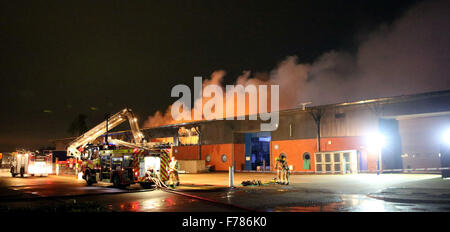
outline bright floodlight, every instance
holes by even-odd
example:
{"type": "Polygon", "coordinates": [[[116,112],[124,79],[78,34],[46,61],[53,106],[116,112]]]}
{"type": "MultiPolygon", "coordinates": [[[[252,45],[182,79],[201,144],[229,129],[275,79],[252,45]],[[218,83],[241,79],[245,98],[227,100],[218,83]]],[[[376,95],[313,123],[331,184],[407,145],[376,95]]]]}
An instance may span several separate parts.
{"type": "Polygon", "coordinates": [[[376,149],[381,148],[386,144],[386,140],[384,135],[380,133],[373,133],[375,134],[371,134],[366,137],[366,141],[369,148],[371,148],[376,149]]]}
{"type": "Polygon", "coordinates": [[[450,128],[446,129],[448,130],[445,130],[442,136],[442,139],[445,144],[450,145],[450,128]]]}

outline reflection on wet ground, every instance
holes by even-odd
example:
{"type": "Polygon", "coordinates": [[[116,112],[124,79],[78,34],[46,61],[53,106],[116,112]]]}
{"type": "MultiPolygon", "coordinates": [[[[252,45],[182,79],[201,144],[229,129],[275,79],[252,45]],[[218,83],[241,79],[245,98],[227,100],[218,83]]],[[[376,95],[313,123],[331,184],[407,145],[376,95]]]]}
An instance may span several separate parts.
{"type": "MultiPolygon", "coordinates": [[[[397,212],[450,211],[450,204],[412,203],[397,203],[376,199],[367,193],[339,189],[332,190],[315,186],[292,186],[268,185],[253,187],[242,187],[230,188],[221,186],[184,184],[175,189],[185,195],[176,194],[159,190],[143,190],[137,185],[127,189],[118,189],[107,186],[98,185],[94,186],[86,186],[84,182],[72,178],[51,176],[46,178],[39,177],[19,178],[1,177],[0,182],[0,207],[25,208],[32,209],[45,208],[50,210],[62,208],[66,210],[83,210],[90,209],[120,212],[126,211],[137,212],[147,212],[166,211],[179,212],[208,211],[212,212],[225,211],[244,211],[248,209],[257,211],[274,212],[284,211],[293,212],[397,212]],[[206,201],[202,197],[216,202],[206,201]],[[189,197],[189,195],[199,197],[195,198],[189,197]]],[[[409,186],[390,188],[380,188],[379,194],[398,194],[395,196],[424,196],[425,188],[415,189],[409,186]]],[[[448,195],[447,189],[439,189],[435,188],[433,192],[437,196],[443,197],[448,195]]]]}
{"type": "Polygon", "coordinates": [[[197,195],[210,198],[217,199],[223,202],[242,206],[260,211],[277,212],[374,212],[401,212],[450,211],[450,205],[440,204],[410,204],[390,202],[371,198],[363,194],[341,194],[324,191],[316,191],[312,189],[304,190],[284,187],[282,188],[238,188],[225,191],[212,193],[213,192],[197,193],[197,195]]]}
{"type": "MultiPolygon", "coordinates": [[[[162,198],[157,198],[138,200],[130,202],[121,203],[117,205],[115,204],[108,204],[108,208],[112,211],[123,211],[142,212],[146,212],[157,211],[163,209],[174,208],[184,204],[180,200],[171,195],[166,196],[168,197],[162,198]]],[[[196,202],[196,199],[186,199],[184,203],[189,203],[196,202]]]]}
{"type": "Polygon", "coordinates": [[[400,211],[392,205],[386,204],[386,202],[369,198],[361,195],[342,195],[339,202],[335,202],[327,204],[321,204],[309,206],[295,206],[275,207],[271,209],[267,210],[277,212],[281,211],[296,212],[383,212],[400,211]]]}
{"type": "Polygon", "coordinates": [[[211,212],[234,211],[243,211],[241,210],[230,207],[226,207],[209,202],[196,199],[160,190],[153,190],[155,191],[144,192],[128,193],[116,195],[106,195],[102,198],[94,197],[88,197],[78,198],[77,202],[82,203],[93,201],[97,201],[100,205],[106,205],[107,211],[120,212],[206,212],[213,211],[211,212]]]}
{"type": "MultiPolygon", "coordinates": [[[[264,191],[242,191],[237,189],[222,191],[199,191],[191,194],[245,207],[259,211],[272,212],[414,212],[439,211],[446,212],[450,211],[450,206],[435,204],[409,204],[388,202],[371,198],[364,195],[352,194],[337,194],[327,193],[314,199],[304,197],[300,196],[294,199],[287,195],[288,201],[279,199],[273,196],[273,192],[269,193],[264,191]]],[[[154,190],[150,199],[148,193],[130,202],[126,195],[120,200],[114,197],[115,203],[108,204],[108,210],[113,211],[150,212],[155,211],[175,211],[179,210],[192,211],[197,210],[188,210],[189,207],[202,205],[198,210],[212,211],[212,207],[218,209],[221,205],[204,206],[205,202],[187,197],[179,196],[159,190],[154,190]]],[[[280,198],[285,198],[282,194],[288,191],[282,189],[280,190],[275,190],[280,198]]],[[[233,211],[238,211],[238,209],[230,209],[233,211]]],[[[301,192],[297,190],[297,195],[301,192]]]]}

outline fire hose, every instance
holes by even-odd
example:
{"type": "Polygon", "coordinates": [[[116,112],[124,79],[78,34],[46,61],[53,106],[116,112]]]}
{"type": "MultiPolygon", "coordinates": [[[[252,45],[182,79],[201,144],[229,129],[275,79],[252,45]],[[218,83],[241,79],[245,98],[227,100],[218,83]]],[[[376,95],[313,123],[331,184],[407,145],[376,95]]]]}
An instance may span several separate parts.
{"type": "Polygon", "coordinates": [[[169,187],[159,178],[161,177],[154,177],[150,176],[148,177],[149,181],[150,181],[154,183],[155,183],[156,188],[165,188],[165,189],[169,187]]]}
{"type": "Polygon", "coordinates": [[[161,179],[159,175],[153,175],[150,173],[146,174],[148,180],[153,182],[154,183],[156,188],[154,189],[160,189],[166,192],[167,192],[180,195],[187,197],[210,202],[217,204],[225,205],[229,207],[238,208],[245,211],[255,211],[255,210],[236,205],[228,203],[221,202],[219,201],[206,198],[189,194],[184,193],[168,187],[161,179]]]}
{"type": "Polygon", "coordinates": [[[157,189],[168,189],[168,186],[161,180],[160,176],[156,174],[151,170],[152,171],[147,171],[146,176],[148,181],[154,183],[157,189]]]}

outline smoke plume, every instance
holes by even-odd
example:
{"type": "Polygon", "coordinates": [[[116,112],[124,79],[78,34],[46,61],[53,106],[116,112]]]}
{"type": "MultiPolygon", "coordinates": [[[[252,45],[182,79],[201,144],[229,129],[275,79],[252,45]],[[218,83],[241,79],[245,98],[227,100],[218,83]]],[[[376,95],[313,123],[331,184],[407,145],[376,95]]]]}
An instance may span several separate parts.
{"type": "MultiPolygon", "coordinates": [[[[300,63],[297,57],[293,56],[288,57],[269,73],[258,73],[253,75],[247,70],[235,82],[242,85],[278,84],[280,88],[280,110],[294,108],[298,108],[302,102],[310,102],[314,105],[327,104],[357,100],[417,93],[450,89],[450,53],[449,49],[450,41],[450,32],[449,28],[450,16],[450,2],[446,1],[422,2],[407,10],[404,14],[390,25],[382,25],[367,36],[365,40],[361,41],[355,53],[351,53],[343,51],[330,51],[320,56],[313,63],[300,63]]],[[[149,127],[175,123],[180,123],[180,121],[173,122],[169,108],[166,112],[159,112],[149,117],[144,126],[149,127]]],[[[210,79],[204,81],[203,87],[209,84],[217,84],[222,85],[222,79],[225,74],[224,70],[213,73],[210,79]]]]}

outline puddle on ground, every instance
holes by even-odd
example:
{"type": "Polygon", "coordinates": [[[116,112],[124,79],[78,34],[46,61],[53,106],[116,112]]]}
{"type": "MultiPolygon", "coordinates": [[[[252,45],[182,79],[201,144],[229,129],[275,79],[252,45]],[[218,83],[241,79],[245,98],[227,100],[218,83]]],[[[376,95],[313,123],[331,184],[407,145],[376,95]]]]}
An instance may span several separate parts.
{"type": "Polygon", "coordinates": [[[417,205],[409,204],[391,203],[380,200],[369,198],[365,196],[361,195],[341,195],[340,197],[341,201],[324,204],[320,204],[319,202],[314,205],[305,205],[285,206],[270,208],[266,211],[278,212],[282,211],[287,212],[386,212],[409,211],[423,211],[426,209],[418,208],[413,207],[417,205]]]}

